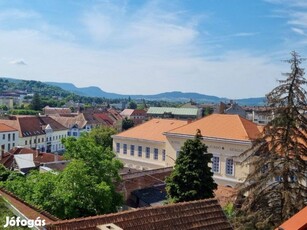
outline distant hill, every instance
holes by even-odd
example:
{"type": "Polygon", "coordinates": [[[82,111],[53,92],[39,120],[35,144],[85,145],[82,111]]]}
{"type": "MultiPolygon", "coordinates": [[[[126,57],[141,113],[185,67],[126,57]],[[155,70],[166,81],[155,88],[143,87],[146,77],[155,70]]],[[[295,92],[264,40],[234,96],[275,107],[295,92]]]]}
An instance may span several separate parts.
{"type": "MultiPolygon", "coordinates": [[[[228,101],[231,99],[214,96],[190,92],[187,93],[178,91],[168,92],[152,95],[126,95],[106,92],[102,90],[98,87],[93,86],[80,88],[77,87],[71,83],[45,82],[48,84],[59,87],[65,90],[76,93],[76,94],[84,96],[98,97],[102,97],[111,99],[120,98],[127,98],[129,97],[133,99],[157,100],[174,101],[188,101],[191,99],[196,102],[209,103],[218,103],[222,101],[228,101]]],[[[265,99],[263,96],[258,98],[250,98],[238,99],[234,100],[239,104],[252,106],[250,105],[264,105],[265,99]]]]}

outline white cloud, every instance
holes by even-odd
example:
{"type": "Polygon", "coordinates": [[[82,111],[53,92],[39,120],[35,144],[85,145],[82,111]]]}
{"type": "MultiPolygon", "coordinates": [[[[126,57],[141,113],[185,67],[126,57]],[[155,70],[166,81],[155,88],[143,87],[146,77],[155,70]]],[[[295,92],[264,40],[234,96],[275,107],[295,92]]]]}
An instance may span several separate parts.
{"type": "Polygon", "coordinates": [[[293,26],[292,30],[297,33],[301,35],[305,35],[305,34],[304,30],[298,28],[294,28],[293,26]]]}
{"type": "Polygon", "coordinates": [[[17,65],[24,66],[28,64],[23,60],[13,60],[9,62],[9,63],[13,65],[17,65]]]}

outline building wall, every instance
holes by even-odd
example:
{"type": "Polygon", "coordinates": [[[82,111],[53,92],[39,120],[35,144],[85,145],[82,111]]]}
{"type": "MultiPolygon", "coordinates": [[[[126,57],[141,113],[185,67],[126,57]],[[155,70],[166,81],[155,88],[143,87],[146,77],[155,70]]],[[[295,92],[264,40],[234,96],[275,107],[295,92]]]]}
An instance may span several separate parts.
{"type": "Polygon", "coordinates": [[[118,158],[122,159],[126,159],[136,161],[152,164],[159,165],[162,167],[166,167],[166,162],[163,158],[163,150],[165,150],[165,144],[164,142],[160,142],[148,141],[124,138],[119,138],[114,136],[113,139],[113,150],[116,154],[118,158]],[[154,149],[158,149],[158,159],[154,159],[154,149]],[[149,158],[146,157],[146,150],[147,146],[150,150],[149,158]],[[139,146],[143,147],[142,148],[142,154],[140,158],[139,154],[139,146]],[[134,153],[132,156],[131,153],[131,145],[134,145],[134,153]],[[124,153],[124,143],[127,147],[126,153],[124,153]]]}
{"type": "MultiPolygon", "coordinates": [[[[242,160],[238,156],[245,151],[251,147],[251,143],[248,142],[244,143],[229,143],[226,141],[223,142],[219,141],[211,141],[205,140],[203,141],[208,147],[208,153],[213,154],[213,157],[218,157],[219,159],[218,166],[218,172],[214,172],[214,178],[217,184],[225,186],[229,186],[233,187],[237,184],[242,182],[247,175],[249,171],[249,167],[242,164],[242,160]],[[232,170],[234,174],[230,175],[226,175],[226,168],[227,162],[231,162],[232,159],[233,165],[232,170]]],[[[166,161],[166,165],[170,166],[174,165],[175,161],[178,156],[180,149],[183,145],[187,138],[183,138],[173,137],[168,136],[166,144],[166,155],[167,153],[166,161]]],[[[212,164],[209,165],[212,167],[212,164]]]]}
{"type": "Polygon", "coordinates": [[[18,142],[18,131],[11,131],[9,132],[0,132],[0,146],[1,150],[8,151],[14,147],[17,146],[18,142]]]}

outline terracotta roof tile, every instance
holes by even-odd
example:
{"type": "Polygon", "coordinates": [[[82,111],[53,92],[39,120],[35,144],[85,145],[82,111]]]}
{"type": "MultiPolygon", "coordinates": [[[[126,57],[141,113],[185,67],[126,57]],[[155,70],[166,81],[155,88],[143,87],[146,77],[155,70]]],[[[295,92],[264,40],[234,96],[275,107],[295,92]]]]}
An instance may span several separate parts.
{"type": "Polygon", "coordinates": [[[137,209],[131,211],[127,211],[111,214],[92,217],[83,218],[61,221],[47,225],[45,229],[54,230],[70,229],[68,230],[83,229],[94,230],[99,225],[112,223],[125,230],[132,230],[137,229],[141,230],[156,229],[166,229],[170,230],[175,229],[196,229],[219,230],[231,230],[232,228],[218,202],[216,199],[208,199],[204,200],[201,200],[174,204],[154,207],[137,209]]]}
{"type": "Polygon", "coordinates": [[[240,140],[246,141],[255,139],[261,134],[256,124],[248,120],[237,115],[221,114],[213,114],[208,116],[186,125],[176,129],[171,130],[166,134],[181,134],[194,136],[199,128],[203,137],[209,137],[225,139],[240,140]]]}
{"type": "Polygon", "coordinates": [[[281,229],[284,230],[306,230],[307,228],[307,206],[297,213],[292,217],[286,221],[275,230],[281,229]]]}
{"type": "Polygon", "coordinates": [[[3,123],[0,123],[0,132],[6,132],[19,131],[17,129],[7,125],[3,123]]]}
{"type": "Polygon", "coordinates": [[[172,119],[153,119],[149,121],[123,132],[116,135],[114,137],[136,138],[141,139],[156,141],[166,141],[166,137],[163,133],[168,131],[182,126],[188,123],[187,121],[178,120],[172,119]]]}

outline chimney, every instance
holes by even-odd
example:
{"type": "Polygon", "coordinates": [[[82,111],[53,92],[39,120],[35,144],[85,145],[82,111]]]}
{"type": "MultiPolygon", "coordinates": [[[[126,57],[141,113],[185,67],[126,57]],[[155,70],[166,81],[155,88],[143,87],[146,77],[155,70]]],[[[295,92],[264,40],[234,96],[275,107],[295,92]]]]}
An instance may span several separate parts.
{"type": "Polygon", "coordinates": [[[40,150],[38,146],[36,149],[36,156],[37,158],[40,154],[40,150]]]}
{"type": "Polygon", "coordinates": [[[5,148],[4,150],[4,145],[2,145],[1,148],[0,160],[2,160],[3,156],[4,158],[4,154],[5,148]]]}
{"type": "Polygon", "coordinates": [[[54,154],[54,162],[58,162],[58,153],[56,151],[54,154]]]}

